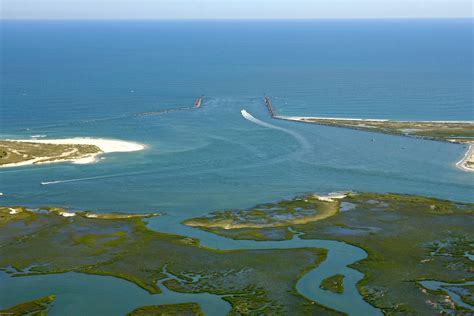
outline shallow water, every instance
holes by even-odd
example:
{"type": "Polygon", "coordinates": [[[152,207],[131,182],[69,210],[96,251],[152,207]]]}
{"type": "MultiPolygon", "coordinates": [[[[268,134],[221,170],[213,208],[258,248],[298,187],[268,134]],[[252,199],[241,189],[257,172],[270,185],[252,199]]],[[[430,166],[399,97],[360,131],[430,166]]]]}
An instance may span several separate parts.
{"type": "Polygon", "coordinates": [[[461,20],[389,21],[219,22],[155,22],[24,22],[2,21],[2,77],[7,78],[1,86],[0,137],[25,137],[42,134],[48,137],[94,136],[132,140],[147,144],[150,149],[137,153],[111,154],[95,165],[75,165],[67,164],[0,170],[2,203],[32,205],[51,204],[108,211],[112,210],[146,212],[153,209],[188,213],[192,216],[216,209],[248,207],[262,202],[283,199],[302,192],[326,193],[341,190],[412,193],[464,201],[473,201],[474,184],[471,176],[453,166],[464,154],[464,146],[291,122],[271,121],[263,104],[263,92],[271,96],[279,114],[364,117],[386,117],[398,119],[473,119],[471,20],[461,20]],[[136,116],[132,114],[193,105],[195,97],[206,94],[202,108],[156,116],[136,116]],[[247,109],[255,118],[279,128],[273,129],[253,124],[241,116],[240,109],[247,109]],[[41,181],[71,181],[43,186],[41,181]]]}
{"type": "MultiPolygon", "coordinates": [[[[221,209],[246,208],[260,203],[281,200],[305,192],[325,193],[346,190],[419,194],[460,201],[474,201],[473,176],[454,167],[464,154],[465,146],[292,122],[270,120],[263,103],[263,93],[270,95],[278,114],[433,120],[472,120],[472,20],[393,21],[213,22],[1,22],[2,75],[0,116],[0,136],[23,138],[41,134],[51,138],[84,136],[116,138],[144,143],[149,147],[143,152],[108,154],[98,164],[86,165],[59,164],[0,170],[0,204],[36,206],[56,205],[78,210],[140,212],[162,211],[169,215],[160,219],[159,229],[167,232],[199,237],[210,247],[222,249],[257,247],[295,247],[306,244],[333,247],[330,241],[300,241],[259,243],[229,240],[178,225],[181,220],[221,209]],[[192,106],[196,96],[206,94],[202,108],[150,116],[135,116],[139,113],[192,106]],[[259,125],[242,117],[243,108],[264,124],[259,125]],[[56,182],[44,186],[40,182],[56,182]]],[[[346,311],[349,307],[342,297],[321,291],[314,281],[338,272],[346,273],[347,288],[354,292],[352,284],[362,276],[354,270],[345,268],[344,264],[360,255],[336,257],[339,263],[314,270],[299,282],[298,289],[311,298],[317,296],[346,311]]],[[[103,299],[111,299],[108,289],[113,284],[88,276],[103,287],[103,299]]],[[[355,292],[347,295],[365,312],[369,309],[355,292]]],[[[60,276],[49,276],[66,289],[69,280],[60,276]]],[[[28,296],[42,285],[31,280],[28,296]]]]}
{"type": "Polygon", "coordinates": [[[303,192],[315,192],[324,193],[341,190],[412,193],[464,201],[472,201],[473,184],[472,175],[457,169],[453,164],[464,154],[463,146],[430,141],[287,122],[271,121],[271,123],[296,133],[310,144],[310,149],[304,148],[293,136],[280,131],[259,126],[244,119],[239,112],[243,106],[259,119],[269,121],[261,100],[226,101],[216,98],[211,100],[200,110],[161,117],[131,118],[123,125],[111,122],[86,127],[57,129],[49,137],[88,136],[113,137],[146,143],[150,147],[142,152],[109,154],[98,163],[90,165],[59,164],[0,170],[2,199],[4,204],[20,204],[34,206],[41,204],[53,204],[79,209],[89,208],[99,211],[124,211],[147,212],[154,210],[176,213],[185,212],[192,216],[203,214],[216,209],[248,207],[259,203],[287,198],[303,192]],[[60,181],[50,185],[40,185],[51,181],[60,181]]]}
{"type": "MultiPolygon", "coordinates": [[[[447,292],[450,297],[456,304],[465,308],[469,310],[474,311],[474,306],[466,303],[461,299],[460,294],[461,293],[468,296],[469,294],[469,290],[460,288],[459,286],[464,285],[470,285],[470,286],[474,285],[474,281],[470,281],[462,283],[449,283],[431,280],[423,281],[420,282],[422,286],[428,289],[436,291],[441,290],[447,292]]],[[[472,301],[472,295],[471,298],[472,301]]]]}
{"type": "Polygon", "coordinates": [[[174,216],[163,216],[149,219],[148,227],[156,231],[173,233],[198,238],[203,246],[214,249],[226,250],[247,249],[286,249],[310,247],[329,249],[326,260],[316,268],[303,275],[296,285],[298,292],[311,300],[328,307],[353,315],[383,315],[380,311],[363,300],[356,288],[356,283],[363,278],[363,274],[346,266],[367,257],[367,253],[359,248],[340,241],[299,239],[298,234],[292,240],[280,241],[268,241],[234,240],[179,224],[174,216]],[[344,274],[344,290],[342,294],[335,293],[319,288],[321,281],[335,274],[344,274]]]}
{"type": "Polygon", "coordinates": [[[206,293],[189,294],[173,292],[169,290],[161,284],[163,280],[158,283],[163,292],[159,294],[152,295],[134,284],[124,280],[113,277],[92,275],[71,272],[62,274],[42,275],[23,277],[11,277],[6,272],[0,272],[0,309],[45,296],[55,294],[56,298],[48,315],[124,315],[136,308],[149,305],[172,304],[195,302],[199,304],[206,315],[225,315],[230,309],[230,305],[219,296],[206,293]]]}
{"type": "Polygon", "coordinates": [[[342,212],[350,211],[350,210],[354,209],[357,205],[353,203],[347,202],[341,202],[340,205],[340,209],[338,209],[342,212]]]}

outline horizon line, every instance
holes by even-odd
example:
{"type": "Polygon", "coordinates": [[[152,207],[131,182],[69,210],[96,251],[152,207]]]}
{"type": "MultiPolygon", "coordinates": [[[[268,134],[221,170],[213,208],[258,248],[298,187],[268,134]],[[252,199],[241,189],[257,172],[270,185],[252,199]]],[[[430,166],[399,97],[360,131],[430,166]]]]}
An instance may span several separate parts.
{"type": "Polygon", "coordinates": [[[7,21],[82,21],[155,21],[306,21],[329,20],[456,20],[465,19],[474,20],[474,16],[458,16],[448,17],[444,16],[422,17],[410,17],[402,16],[398,17],[326,17],[304,18],[202,18],[196,17],[198,18],[0,18],[0,22],[7,21]]]}

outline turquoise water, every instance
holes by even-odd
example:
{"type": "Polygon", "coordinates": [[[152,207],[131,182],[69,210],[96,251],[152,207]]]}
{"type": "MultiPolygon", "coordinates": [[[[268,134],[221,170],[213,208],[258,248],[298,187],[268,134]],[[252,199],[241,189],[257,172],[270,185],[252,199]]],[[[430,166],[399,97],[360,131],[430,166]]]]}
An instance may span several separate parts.
{"type": "Polygon", "coordinates": [[[270,121],[259,97],[228,101],[223,98],[209,97],[202,109],[188,112],[177,112],[164,116],[138,117],[14,133],[17,137],[43,133],[49,137],[92,136],[109,137],[136,141],[149,145],[148,149],[143,152],[106,155],[100,163],[89,165],[57,164],[4,170],[0,171],[1,178],[0,189],[4,203],[25,205],[52,204],[78,209],[90,208],[99,211],[134,211],[138,212],[165,211],[169,213],[185,213],[191,216],[202,214],[215,209],[248,207],[258,203],[286,198],[302,192],[327,192],[345,190],[412,193],[464,201],[472,201],[473,184],[472,175],[458,170],[454,164],[465,154],[464,146],[430,141],[288,122],[270,121]],[[243,107],[256,117],[294,133],[262,127],[246,120],[239,113],[243,107]],[[74,181],[43,186],[42,181],[73,180],[74,181]]]}
{"type": "MultiPolygon", "coordinates": [[[[434,120],[473,120],[472,20],[376,21],[173,22],[1,22],[1,76],[0,137],[26,138],[37,134],[52,138],[84,136],[114,138],[141,142],[148,146],[146,151],[132,153],[110,154],[97,164],[85,165],[60,164],[0,170],[1,204],[24,205],[58,205],[77,210],[144,212],[161,211],[169,215],[160,219],[169,225],[158,225],[159,230],[194,236],[195,230],[179,226],[180,220],[224,208],[244,208],[263,202],[284,199],[306,191],[324,193],[342,190],[409,193],[474,202],[473,176],[456,168],[455,163],[464,155],[464,146],[430,141],[289,122],[270,120],[263,103],[263,93],[270,95],[279,114],[434,120]],[[155,116],[133,116],[138,113],[188,106],[201,94],[206,95],[202,109],[155,116]],[[241,117],[241,108],[272,126],[262,126],[241,117]],[[40,185],[45,181],[67,181],[49,185],[40,185]]],[[[228,248],[235,243],[219,237],[213,248],[228,248]]],[[[248,247],[239,242],[233,248],[248,247]]]]}

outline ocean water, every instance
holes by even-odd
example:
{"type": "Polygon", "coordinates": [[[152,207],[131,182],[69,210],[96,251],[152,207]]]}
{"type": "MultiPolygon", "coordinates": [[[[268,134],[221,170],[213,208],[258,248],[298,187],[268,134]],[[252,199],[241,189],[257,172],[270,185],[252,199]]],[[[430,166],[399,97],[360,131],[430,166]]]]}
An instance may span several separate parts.
{"type": "MultiPolygon", "coordinates": [[[[430,120],[473,120],[472,39],[473,20],[279,21],[100,22],[94,21],[54,22],[0,22],[1,33],[0,138],[28,138],[36,134],[52,138],[81,137],[117,138],[147,144],[147,149],[140,152],[108,154],[97,164],[79,165],[65,163],[0,170],[0,205],[59,205],[75,210],[143,212],[160,211],[168,215],[154,219],[153,228],[164,232],[179,233],[211,241],[210,246],[222,249],[248,248],[250,243],[237,242],[179,225],[181,220],[219,209],[245,208],[263,202],[278,200],[309,192],[325,193],[342,190],[411,193],[474,203],[474,176],[454,166],[467,149],[460,145],[270,119],[263,102],[264,93],[271,97],[278,114],[430,120]],[[192,106],[196,97],[206,95],[202,108],[153,116],[136,116],[137,113],[192,106]],[[248,121],[241,114],[243,108],[257,119],[248,121]]],[[[34,292],[26,292],[17,301],[30,299],[34,292]]],[[[58,285],[68,289],[66,276],[58,285]]],[[[77,301],[76,311],[88,303],[77,301]]]]}
{"type": "Polygon", "coordinates": [[[270,120],[262,102],[264,93],[271,96],[279,114],[434,120],[473,120],[472,20],[395,20],[391,21],[159,22],[1,22],[1,83],[0,132],[3,137],[27,138],[32,135],[45,135],[50,138],[85,136],[125,139],[146,144],[148,149],[139,153],[109,154],[99,163],[91,165],[60,164],[1,170],[0,188],[3,204],[61,205],[77,209],[111,210],[145,212],[158,209],[173,213],[201,214],[214,209],[244,207],[265,201],[282,199],[303,192],[326,192],[341,190],[413,193],[473,202],[473,177],[453,167],[465,150],[464,146],[341,129],[270,120]],[[136,113],[193,105],[194,99],[201,94],[207,95],[202,109],[157,116],[132,116],[136,113]],[[244,108],[256,117],[291,132],[266,128],[243,119],[239,111],[244,108]],[[42,181],[73,180],[44,187],[42,181]]]}

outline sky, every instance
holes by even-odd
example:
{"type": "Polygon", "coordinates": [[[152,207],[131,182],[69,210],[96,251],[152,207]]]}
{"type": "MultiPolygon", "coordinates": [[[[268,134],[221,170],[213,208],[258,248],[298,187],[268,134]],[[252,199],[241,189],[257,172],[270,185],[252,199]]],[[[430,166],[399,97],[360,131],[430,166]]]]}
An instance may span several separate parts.
{"type": "Polygon", "coordinates": [[[0,0],[0,19],[7,19],[306,19],[329,18],[446,18],[473,17],[473,6],[471,0],[0,0]]]}

